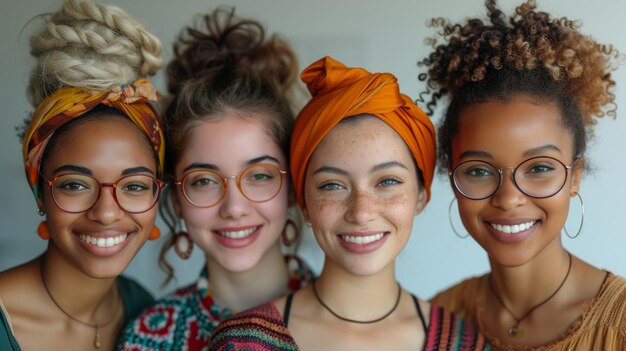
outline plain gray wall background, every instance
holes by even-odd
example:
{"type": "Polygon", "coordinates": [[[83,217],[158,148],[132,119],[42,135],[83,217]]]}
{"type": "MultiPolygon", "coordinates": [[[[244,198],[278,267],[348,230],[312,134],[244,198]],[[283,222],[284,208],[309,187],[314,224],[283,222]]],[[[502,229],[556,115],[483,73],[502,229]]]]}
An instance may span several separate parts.
{"type": "MultiPolygon", "coordinates": [[[[299,56],[301,69],[324,55],[330,55],[351,66],[361,66],[371,71],[391,72],[398,77],[402,91],[415,99],[425,86],[416,79],[419,72],[416,62],[428,53],[429,48],[423,41],[434,32],[425,25],[431,17],[443,17],[456,21],[468,16],[485,15],[483,0],[445,0],[439,1],[411,0],[323,0],[307,1],[285,0],[223,0],[224,4],[236,6],[238,15],[252,17],[262,22],[269,32],[278,32],[290,41],[299,56]]],[[[29,56],[28,37],[37,25],[27,26],[22,33],[25,23],[37,14],[55,10],[60,6],[61,0],[19,1],[1,0],[0,11],[0,79],[0,98],[3,108],[0,129],[0,224],[0,270],[30,260],[43,251],[46,245],[34,232],[41,218],[37,216],[35,203],[24,176],[20,144],[14,129],[32,110],[25,95],[29,72],[35,62],[29,56]]],[[[582,234],[575,241],[562,235],[565,246],[573,253],[597,266],[626,277],[626,230],[621,222],[626,216],[626,187],[623,180],[626,173],[626,65],[622,65],[615,73],[618,116],[616,120],[606,118],[597,125],[595,141],[590,144],[588,155],[594,169],[583,181],[581,193],[585,201],[585,222],[582,234]]],[[[463,240],[456,237],[450,228],[447,209],[452,193],[446,177],[439,176],[434,183],[432,199],[424,212],[416,218],[413,236],[397,261],[399,281],[411,291],[423,297],[430,297],[437,291],[465,277],[482,273],[488,270],[487,256],[471,238],[463,240]]],[[[626,26],[623,15],[626,5],[622,0],[603,0],[572,3],[567,0],[538,0],[539,10],[581,21],[583,32],[626,53],[626,26]]],[[[183,26],[191,24],[195,15],[206,13],[222,3],[216,1],[102,0],[120,6],[147,24],[164,43],[164,59],[170,61],[172,54],[171,44],[183,26]]],[[[147,243],[128,268],[127,274],[136,278],[158,296],[195,279],[203,262],[202,254],[196,249],[191,259],[183,262],[174,255],[169,256],[175,264],[178,281],[162,289],[158,288],[164,276],[155,264],[161,244],[161,240],[147,243]]],[[[320,269],[323,257],[310,232],[305,232],[305,242],[300,252],[316,270],[320,269]]],[[[580,220],[578,201],[574,198],[567,226],[571,232],[576,230],[580,220]]],[[[518,1],[500,1],[509,14],[518,1]]],[[[164,80],[161,72],[153,81],[164,92],[164,80]]],[[[456,210],[457,228],[461,228],[456,210]]]]}

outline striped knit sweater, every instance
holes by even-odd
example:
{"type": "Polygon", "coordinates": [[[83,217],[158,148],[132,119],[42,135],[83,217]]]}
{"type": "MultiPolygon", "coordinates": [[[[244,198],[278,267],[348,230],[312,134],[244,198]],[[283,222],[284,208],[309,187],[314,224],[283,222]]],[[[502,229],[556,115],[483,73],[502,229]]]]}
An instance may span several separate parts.
{"type": "MultiPolygon", "coordinates": [[[[215,331],[213,335],[210,349],[218,351],[245,350],[251,351],[300,350],[284,322],[283,318],[273,303],[267,303],[250,310],[243,312],[228,320],[221,323],[215,331]]],[[[475,328],[456,316],[436,305],[432,304],[427,334],[423,350],[492,350],[475,328]]]]}

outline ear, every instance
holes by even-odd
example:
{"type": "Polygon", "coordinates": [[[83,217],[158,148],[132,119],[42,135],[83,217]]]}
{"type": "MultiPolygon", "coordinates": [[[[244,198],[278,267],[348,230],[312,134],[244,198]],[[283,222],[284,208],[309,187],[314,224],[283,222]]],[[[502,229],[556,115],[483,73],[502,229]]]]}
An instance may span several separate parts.
{"type": "Polygon", "coordinates": [[[581,183],[585,167],[586,161],[584,158],[580,158],[575,164],[571,171],[571,177],[570,192],[569,190],[570,196],[574,196],[579,193],[580,189],[580,183],[581,183]]]}
{"type": "Polygon", "coordinates": [[[417,195],[418,196],[416,206],[415,215],[417,215],[422,212],[422,211],[425,207],[428,201],[427,200],[427,193],[425,189],[424,188],[420,188],[417,195]]]}
{"type": "Polygon", "coordinates": [[[36,202],[38,210],[45,213],[44,201],[43,200],[43,195],[41,195],[37,197],[36,202]]]}

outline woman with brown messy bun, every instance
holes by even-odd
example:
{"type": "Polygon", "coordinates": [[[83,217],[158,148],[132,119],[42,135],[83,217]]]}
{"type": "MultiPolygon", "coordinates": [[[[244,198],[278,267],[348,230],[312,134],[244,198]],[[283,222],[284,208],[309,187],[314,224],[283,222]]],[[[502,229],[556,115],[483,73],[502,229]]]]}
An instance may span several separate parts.
{"type": "Polygon", "coordinates": [[[159,94],[146,78],[162,66],[160,41],[142,24],[119,8],[78,0],[66,0],[57,12],[37,17],[43,22],[42,28],[31,38],[31,53],[37,61],[31,75],[28,95],[35,108],[20,136],[27,180],[35,198],[39,215],[44,217],[35,232],[48,243],[45,252],[29,262],[0,273],[0,350],[68,350],[114,349],[122,327],[154,301],[149,293],[137,283],[121,275],[147,239],[159,238],[159,230],[154,225],[160,191],[165,184],[159,179],[163,169],[165,146],[162,120],[154,104],[159,94]]]}
{"type": "Polygon", "coordinates": [[[440,170],[448,173],[464,228],[488,252],[491,273],[466,280],[437,295],[433,301],[459,313],[482,330],[496,350],[540,350],[624,350],[626,344],[626,279],[594,267],[566,251],[561,242],[561,230],[573,239],[581,233],[584,217],[583,210],[579,228],[564,228],[572,197],[577,205],[584,205],[579,190],[586,162],[585,155],[587,141],[593,134],[593,127],[599,117],[615,115],[612,72],[622,56],[609,45],[603,45],[581,32],[579,23],[566,18],[554,18],[546,12],[537,11],[534,1],[524,2],[510,18],[498,8],[495,0],[486,0],[488,21],[476,17],[455,25],[436,18],[432,23],[441,27],[440,37],[444,40],[420,64],[429,70],[419,78],[427,82],[428,109],[432,112],[443,97],[450,101],[439,129],[439,152],[440,170]]]}
{"type": "Polygon", "coordinates": [[[164,256],[172,247],[181,259],[187,259],[196,245],[207,259],[198,281],[163,298],[127,327],[122,347],[126,349],[197,349],[196,345],[207,345],[213,331],[219,323],[233,313],[247,309],[307,285],[312,278],[312,272],[297,255],[282,255],[281,240],[286,249],[296,249],[299,235],[298,220],[289,218],[288,213],[296,214],[288,170],[289,144],[294,122],[293,104],[290,100],[298,70],[295,54],[283,39],[275,35],[266,36],[263,26],[256,21],[236,17],[233,9],[218,8],[208,15],[203,16],[197,25],[186,28],[174,46],[175,59],[167,66],[170,100],[165,113],[168,145],[165,171],[170,180],[169,192],[159,210],[173,233],[162,249],[160,263],[171,279],[174,272],[164,256]],[[152,323],[157,320],[167,321],[163,325],[152,323]]]}

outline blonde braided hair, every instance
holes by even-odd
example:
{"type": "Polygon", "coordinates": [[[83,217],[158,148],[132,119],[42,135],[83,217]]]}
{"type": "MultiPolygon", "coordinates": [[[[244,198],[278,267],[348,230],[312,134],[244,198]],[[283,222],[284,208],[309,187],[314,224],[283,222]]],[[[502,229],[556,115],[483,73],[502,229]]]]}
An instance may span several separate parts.
{"type": "Polygon", "coordinates": [[[31,53],[38,61],[31,75],[28,93],[31,103],[36,106],[48,95],[63,86],[79,86],[96,90],[104,90],[116,85],[127,84],[154,74],[163,64],[161,56],[162,46],[158,38],[149,32],[147,27],[120,8],[113,6],[107,6],[79,0],[66,0],[59,11],[46,16],[47,22],[43,29],[31,38],[31,53]]]}

